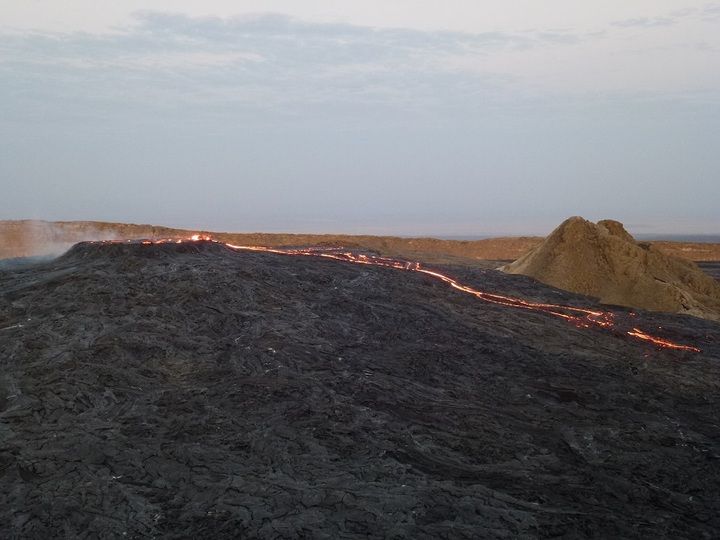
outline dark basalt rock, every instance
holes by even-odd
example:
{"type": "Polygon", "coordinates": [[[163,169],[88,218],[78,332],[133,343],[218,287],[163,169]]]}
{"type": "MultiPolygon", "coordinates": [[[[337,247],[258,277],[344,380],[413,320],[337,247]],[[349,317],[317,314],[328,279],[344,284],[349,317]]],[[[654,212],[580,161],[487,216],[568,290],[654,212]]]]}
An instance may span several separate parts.
{"type": "Polygon", "coordinates": [[[84,242],[77,243],[58,259],[60,262],[71,261],[85,261],[90,259],[105,260],[128,257],[157,258],[187,254],[224,254],[232,250],[221,243],[207,240],[197,241],[191,241],[179,239],[178,241],[169,240],[159,242],[155,241],[152,245],[145,244],[143,240],[84,242]]]}
{"type": "MultiPolygon", "coordinates": [[[[575,327],[546,315],[484,303],[420,274],[318,259],[233,251],[213,242],[180,244],[81,244],[53,262],[0,272],[0,538],[94,537],[233,538],[532,538],[536,537],[713,538],[720,529],[720,433],[717,421],[720,382],[720,325],[691,317],[636,312],[637,325],[702,348],[702,354],[667,351],[613,333],[575,327]]],[[[589,299],[493,270],[445,269],[477,288],[544,301],[591,306],[589,299]]]]}

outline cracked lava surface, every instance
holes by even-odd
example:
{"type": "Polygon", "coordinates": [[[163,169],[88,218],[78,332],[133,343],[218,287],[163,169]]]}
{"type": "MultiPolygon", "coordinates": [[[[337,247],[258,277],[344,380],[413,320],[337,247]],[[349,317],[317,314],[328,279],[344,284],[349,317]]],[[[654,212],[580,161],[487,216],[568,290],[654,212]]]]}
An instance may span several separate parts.
{"type": "MultiPolygon", "coordinates": [[[[674,342],[634,327],[627,329],[618,328],[615,315],[612,311],[591,310],[577,307],[554,304],[532,302],[525,300],[482,291],[464,284],[442,272],[426,268],[419,262],[403,260],[352,252],[343,248],[326,248],[318,247],[296,248],[287,248],[260,246],[244,246],[218,242],[209,236],[197,234],[188,239],[175,239],[143,240],[139,242],[144,245],[191,242],[214,242],[235,250],[271,253],[289,256],[315,257],[340,261],[353,264],[383,267],[423,274],[447,284],[452,288],[486,302],[519,309],[541,312],[564,319],[578,327],[585,328],[600,328],[622,333],[633,338],[650,343],[658,347],[683,351],[700,352],[698,347],[674,342]]],[[[136,243],[132,240],[125,242],[136,243]]]]}
{"type": "Polygon", "coordinates": [[[286,249],[230,246],[199,240],[77,245],[59,259],[0,272],[0,538],[84,537],[241,538],[626,538],[711,538],[720,528],[720,430],[716,420],[720,395],[720,325],[683,316],[600,307],[590,299],[491,270],[421,265],[336,249],[286,249]],[[701,351],[654,345],[655,338],[701,351]]]}

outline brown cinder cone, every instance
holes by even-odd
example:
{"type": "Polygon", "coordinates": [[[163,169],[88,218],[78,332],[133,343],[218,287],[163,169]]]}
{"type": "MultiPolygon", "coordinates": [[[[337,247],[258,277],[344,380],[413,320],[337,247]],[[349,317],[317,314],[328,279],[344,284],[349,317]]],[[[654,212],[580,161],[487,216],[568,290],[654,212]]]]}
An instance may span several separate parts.
{"type": "Polygon", "coordinates": [[[506,273],[527,275],[547,284],[566,290],[600,298],[600,302],[652,310],[686,314],[713,320],[720,320],[720,284],[705,273],[693,262],[663,253],[649,244],[636,242],[619,221],[603,220],[595,224],[580,217],[571,217],[554,230],[543,242],[512,263],[501,268],[506,273]]]}

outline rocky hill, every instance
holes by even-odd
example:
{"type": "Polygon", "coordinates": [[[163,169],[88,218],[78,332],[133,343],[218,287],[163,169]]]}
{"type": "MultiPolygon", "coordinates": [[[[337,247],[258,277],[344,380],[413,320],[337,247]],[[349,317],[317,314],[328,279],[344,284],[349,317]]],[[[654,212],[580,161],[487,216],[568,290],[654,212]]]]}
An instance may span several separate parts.
{"type": "Polygon", "coordinates": [[[530,278],[468,267],[441,268],[468,288],[462,291],[429,274],[318,258],[238,251],[210,241],[178,244],[81,244],[54,261],[0,271],[0,538],[98,537],[109,538],[713,538],[720,529],[720,429],[716,420],[720,385],[720,326],[691,317],[614,309],[614,327],[586,327],[554,314],[569,309],[600,310],[591,300],[539,284],[530,278]],[[632,336],[624,328],[650,329],[667,339],[696,346],[701,352],[666,349],[632,336]],[[486,301],[513,296],[544,308],[527,310],[529,304],[486,301]]]}
{"type": "Polygon", "coordinates": [[[649,243],[636,242],[619,222],[607,220],[594,224],[578,216],[565,221],[540,244],[514,262],[501,268],[507,273],[527,275],[547,284],[566,290],[596,297],[603,303],[686,314],[720,321],[720,284],[690,261],[667,254],[649,243]]]}

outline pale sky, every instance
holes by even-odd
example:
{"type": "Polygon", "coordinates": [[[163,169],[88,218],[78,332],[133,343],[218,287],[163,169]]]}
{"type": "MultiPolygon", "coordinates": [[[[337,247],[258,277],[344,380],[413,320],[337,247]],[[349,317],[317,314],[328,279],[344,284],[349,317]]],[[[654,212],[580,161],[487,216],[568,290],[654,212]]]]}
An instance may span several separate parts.
{"type": "Polygon", "coordinates": [[[172,1],[0,0],[0,215],[0,219],[97,219],[223,230],[461,235],[546,233],[569,215],[621,219],[634,233],[720,233],[720,2],[661,0],[616,1],[356,0],[172,1]]]}

